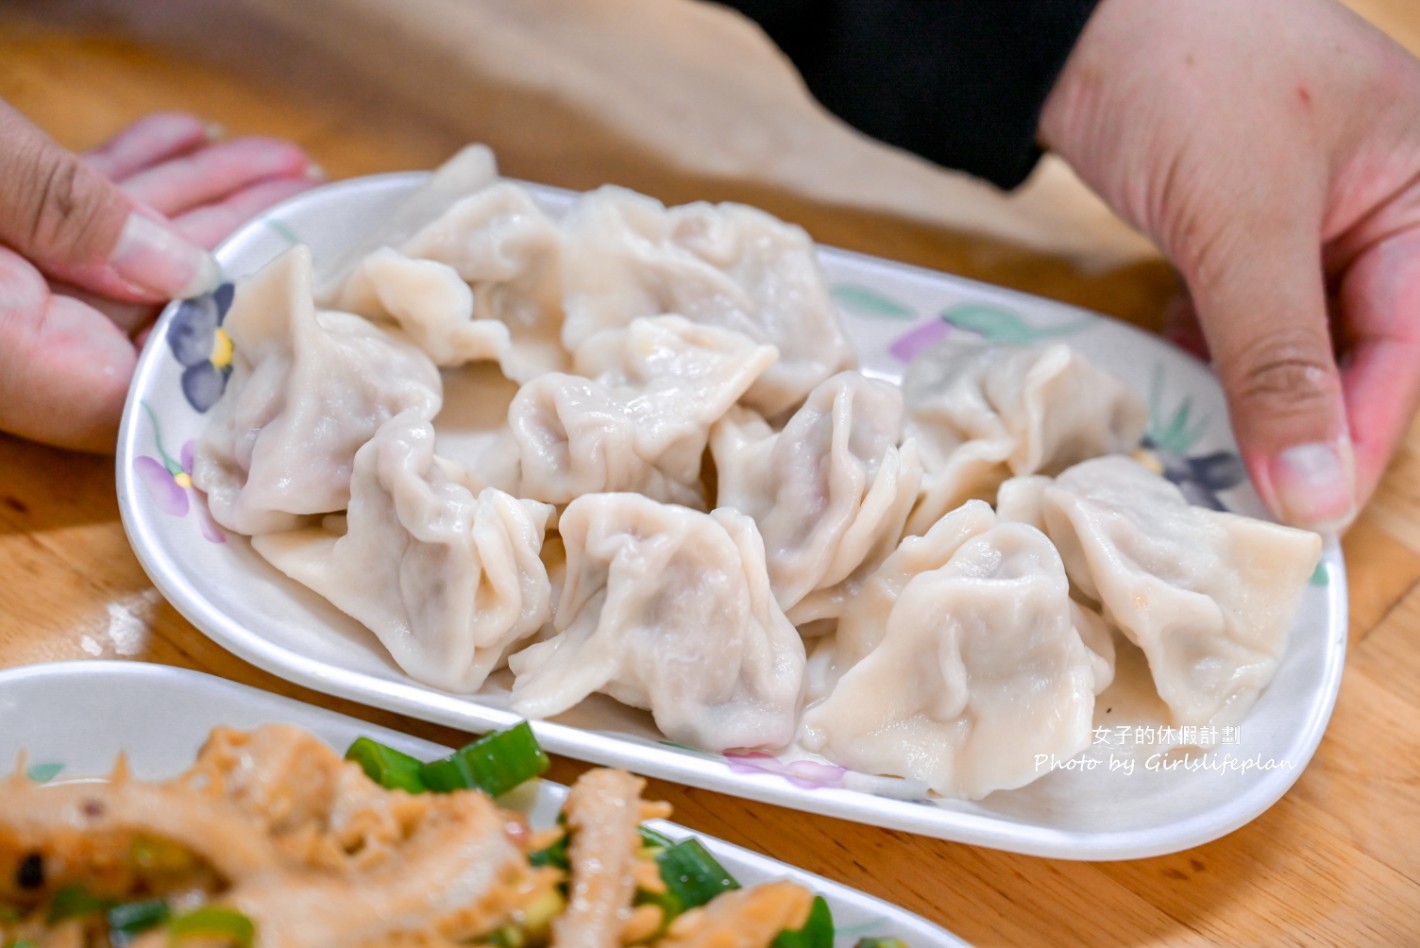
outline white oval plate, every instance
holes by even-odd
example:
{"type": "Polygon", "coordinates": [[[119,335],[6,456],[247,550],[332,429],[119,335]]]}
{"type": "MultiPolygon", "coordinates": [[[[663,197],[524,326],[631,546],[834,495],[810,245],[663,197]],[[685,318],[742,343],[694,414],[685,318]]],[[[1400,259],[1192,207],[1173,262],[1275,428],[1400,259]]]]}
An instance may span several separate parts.
{"type": "MultiPolygon", "coordinates": [[[[1094,748],[1072,763],[1047,761],[1044,776],[1027,787],[972,802],[927,799],[914,784],[856,774],[817,760],[700,752],[664,742],[644,714],[597,696],[565,715],[533,725],[549,751],[704,788],[884,827],[1035,855],[1081,859],[1136,858],[1187,849],[1226,834],[1256,817],[1284,794],[1310,760],[1330,717],[1344,661],[1347,622],[1344,566],[1338,546],[1330,544],[1305,596],[1275,679],[1239,728],[1211,736],[1207,753],[1187,761],[1150,751],[1152,740],[1122,694],[1115,716],[1109,691],[1100,700],[1094,748]]],[[[519,719],[508,709],[506,681],[492,680],[475,696],[453,694],[422,685],[399,670],[372,634],[323,600],[285,578],[252,551],[244,537],[222,535],[187,482],[191,441],[199,435],[214,388],[214,370],[194,355],[218,305],[215,297],[166,309],[138,366],[119,437],[117,476],[120,511],[132,545],[155,585],[200,631],[250,662],[307,687],[443,724],[479,731],[509,726],[519,719]]],[[[1260,516],[1264,511],[1240,473],[1220,389],[1206,367],[1150,334],[1083,310],[935,272],[825,248],[820,257],[847,328],[869,373],[896,380],[911,352],[951,333],[968,333],[1007,341],[1062,338],[1145,394],[1151,413],[1147,436],[1160,463],[1193,499],[1260,516]]],[[[311,245],[318,261],[335,256],[351,239],[374,228],[426,175],[410,173],[351,180],[304,194],[240,230],[217,254],[230,280],[249,274],[297,241],[311,245]]],[[[571,199],[566,191],[529,185],[554,213],[571,199]]]]}
{"type": "MultiPolygon", "coordinates": [[[[343,715],[198,672],[166,666],[132,662],[81,661],[32,666],[0,672],[0,760],[1,775],[24,749],[30,774],[45,780],[101,776],[111,772],[117,753],[123,752],[137,777],[157,780],[185,771],[213,727],[221,725],[247,729],[266,723],[289,723],[303,727],[342,753],[356,737],[367,736],[425,760],[446,755],[450,749],[343,715]]],[[[648,824],[677,840],[696,835],[736,879],[747,885],[774,879],[793,878],[829,902],[838,934],[837,945],[846,948],[865,935],[896,936],[915,948],[967,944],[934,924],[874,897],[769,858],[664,821],[648,824]]],[[[522,810],[536,828],[553,825],[567,788],[539,779],[501,801],[522,810]]]]}

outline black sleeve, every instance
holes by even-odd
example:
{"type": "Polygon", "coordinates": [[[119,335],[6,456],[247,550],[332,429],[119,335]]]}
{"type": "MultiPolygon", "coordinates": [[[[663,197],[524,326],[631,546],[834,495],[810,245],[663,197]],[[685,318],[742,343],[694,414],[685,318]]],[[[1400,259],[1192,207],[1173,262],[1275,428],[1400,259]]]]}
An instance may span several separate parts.
{"type": "Polygon", "coordinates": [[[830,111],[868,135],[946,166],[982,177],[1005,189],[1023,182],[1041,155],[1035,135],[1042,106],[1097,0],[719,0],[754,19],[797,66],[811,92],[830,111]]]}

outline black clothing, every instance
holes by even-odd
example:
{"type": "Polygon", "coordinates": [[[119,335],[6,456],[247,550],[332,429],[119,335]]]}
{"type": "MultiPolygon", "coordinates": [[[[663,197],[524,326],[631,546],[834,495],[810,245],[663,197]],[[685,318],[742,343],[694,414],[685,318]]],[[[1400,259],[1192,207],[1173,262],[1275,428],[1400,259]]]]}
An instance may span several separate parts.
{"type": "Polygon", "coordinates": [[[1023,182],[1042,154],[1035,140],[1041,108],[1097,0],[719,0],[754,19],[797,66],[811,92],[830,111],[868,135],[941,164],[982,177],[1005,189],[1023,182]]]}

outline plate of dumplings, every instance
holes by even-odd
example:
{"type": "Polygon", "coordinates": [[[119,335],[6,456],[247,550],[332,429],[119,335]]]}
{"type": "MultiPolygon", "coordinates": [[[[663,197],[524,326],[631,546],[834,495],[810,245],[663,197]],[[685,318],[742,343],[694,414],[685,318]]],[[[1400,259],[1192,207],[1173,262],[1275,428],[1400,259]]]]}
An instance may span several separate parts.
{"type": "Polygon", "coordinates": [[[1133,859],[1197,846],[1248,823],[1283,795],[1307,765],[1331,716],[1345,655],[1346,577],[1338,545],[1267,519],[1235,451],[1222,394],[1208,367],[1152,335],[1080,309],[947,275],[813,244],[803,230],[743,204],[671,206],[618,186],[576,193],[500,177],[490,150],[471,145],[436,171],[351,179],[303,194],[243,228],[218,251],[224,284],[165,310],[141,359],[120,432],[117,491],[126,532],[153,583],[204,635],[293,683],[473,732],[529,720],[548,751],[744,797],[964,843],[1056,858],[1133,859]]]}

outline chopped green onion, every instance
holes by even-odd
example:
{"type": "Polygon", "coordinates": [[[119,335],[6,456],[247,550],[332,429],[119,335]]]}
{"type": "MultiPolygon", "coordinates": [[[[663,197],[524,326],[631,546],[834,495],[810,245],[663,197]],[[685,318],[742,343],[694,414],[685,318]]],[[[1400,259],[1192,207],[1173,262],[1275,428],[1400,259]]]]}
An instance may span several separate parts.
{"type": "Polygon", "coordinates": [[[489,734],[463,747],[448,757],[424,764],[420,775],[428,789],[440,792],[474,788],[496,797],[541,774],[551,765],[549,760],[538,744],[529,724],[525,721],[509,729],[489,734]]]}
{"type": "Polygon", "coordinates": [[[855,948],[908,948],[907,943],[895,936],[889,936],[885,937],[865,937],[860,939],[855,944],[855,948]]]}
{"type": "Polygon", "coordinates": [[[63,920],[94,914],[106,913],[116,905],[114,900],[97,897],[81,886],[69,886],[58,890],[51,901],[47,917],[48,923],[52,925],[63,920]]]}
{"type": "Polygon", "coordinates": [[[642,824],[637,829],[645,848],[653,850],[661,850],[666,849],[674,845],[674,840],[642,824]]]}
{"type": "Polygon", "coordinates": [[[216,937],[227,938],[240,948],[252,948],[255,937],[255,925],[249,918],[237,910],[215,905],[199,907],[181,915],[172,917],[167,924],[170,946],[177,946],[190,937],[207,938],[216,937]]]}
{"type": "Polygon", "coordinates": [[[155,927],[168,919],[171,913],[168,904],[162,899],[151,899],[142,901],[119,904],[109,909],[107,913],[108,924],[114,941],[126,943],[133,936],[155,927]]]}
{"type": "Polygon", "coordinates": [[[460,790],[471,789],[475,787],[473,775],[455,754],[451,756],[422,764],[420,777],[427,790],[438,793],[448,793],[460,790]]]}
{"type": "Polygon", "coordinates": [[[13,943],[12,948],[39,948],[39,944],[27,938],[22,938],[13,943]]]}
{"type": "Polygon", "coordinates": [[[505,924],[479,939],[478,944],[493,946],[493,948],[522,948],[526,944],[526,940],[518,928],[510,924],[505,924]]]}
{"type": "Polygon", "coordinates": [[[345,754],[345,759],[357,762],[371,779],[386,789],[400,789],[413,794],[424,792],[426,788],[421,776],[422,762],[416,758],[366,737],[360,737],[350,745],[345,754]]]}
{"type": "Polygon", "coordinates": [[[815,896],[807,920],[801,928],[794,930],[786,930],[780,933],[771,944],[771,948],[833,948],[835,932],[831,911],[826,901],[820,896],[815,896]]]}
{"type": "Polygon", "coordinates": [[[661,912],[661,924],[650,940],[653,942],[663,936],[673,921],[686,911],[686,907],[680,898],[668,889],[661,892],[651,892],[638,888],[634,897],[633,904],[637,907],[648,904],[656,906],[661,912]]]}
{"type": "Polygon", "coordinates": [[[655,857],[660,869],[661,876],[669,891],[678,898],[686,909],[703,905],[721,893],[741,887],[703,846],[697,839],[689,838],[658,852],[655,857]]]}

